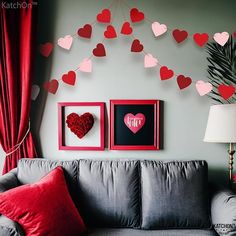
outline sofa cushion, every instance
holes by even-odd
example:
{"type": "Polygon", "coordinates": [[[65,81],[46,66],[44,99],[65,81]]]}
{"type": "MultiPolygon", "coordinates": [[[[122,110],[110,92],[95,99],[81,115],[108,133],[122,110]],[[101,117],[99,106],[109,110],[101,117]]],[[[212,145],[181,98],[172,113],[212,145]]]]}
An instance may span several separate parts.
{"type": "Polygon", "coordinates": [[[78,195],[80,204],[80,211],[82,216],[86,223],[91,226],[122,227],[140,227],[140,218],[139,214],[140,210],[140,195],[139,166],[139,161],[106,161],[84,160],[79,160],[79,173],[78,177],[79,191],[78,195]]]}
{"type": "Polygon", "coordinates": [[[95,229],[90,231],[87,235],[88,236],[217,236],[216,232],[212,230],[186,230],[159,230],[145,230],[125,229],[110,229],[106,228],[104,229],[95,229]]]}
{"type": "Polygon", "coordinates": [[[19,224],[2,215],[0,215],[0,235],[3,236],[24,236],[23,230],[22,229],[19,224]]]}
{"type": "Polygon", "coordinates": [[[207,163],[203,161],[167,162],[149,161],[141,161],[141,176],[142,182],[141,186],[142,202],[142,228],[147,229],[178,228],[207,228],[211,227],[208,210],[208,178],[207,174],[208,172],[207,163]]]}

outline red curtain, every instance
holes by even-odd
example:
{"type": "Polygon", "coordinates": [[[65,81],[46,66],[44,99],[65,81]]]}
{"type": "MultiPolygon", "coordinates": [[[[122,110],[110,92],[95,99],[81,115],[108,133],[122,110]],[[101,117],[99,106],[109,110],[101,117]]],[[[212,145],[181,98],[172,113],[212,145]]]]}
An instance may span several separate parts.
{"type": "MultiPolygon", "coordinates": [[[[35,47],[35,30],[36,24],[35,19],[36,11],[35,0],[30,0],[26,1],[18,0],[18,5],[1,5],[0,10],[0,31],[1,35],[0,44],[0,142],[4,151],[6,152],[6,156],[3,174],[4,174],[16,167],[19,159],[24,158],[32,158],[37,156],[30,128],[29,121],[31,98],[32,74],[32,70],[34,58],[33,50],[35,47]]],[[[13,3],[17,1],[5,1],[8,3],[12,2],[13,3]]]]}

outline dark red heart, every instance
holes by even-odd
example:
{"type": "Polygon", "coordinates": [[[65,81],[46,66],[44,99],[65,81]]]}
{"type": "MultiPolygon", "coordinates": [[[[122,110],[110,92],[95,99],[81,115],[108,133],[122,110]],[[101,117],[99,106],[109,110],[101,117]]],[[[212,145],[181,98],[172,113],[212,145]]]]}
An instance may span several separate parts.
{"type": "Polygon", "coordinates": [[[177,43],[181,43],[182,42],[188,37],[188,33],[184,30],[175,29],[172,33],[173,36],[177,43]]]}
{"type": "Polygon", "coordinates": [[[132,34],[133,30],[132,27],[131,27],[129,22],[124,22],[121,30],[121,34],[128,35],[132,34]]]}
{"type": "Polygon", "coordinates": [[[76,73],[74,71],[70,71],[66,74],[63,74],[62,79],[63,82],[68,84],[74,86],[76,79],[76,73]]]}
{"type": "Polygon", "coordinates": [[[39,50],[42,56],[43,55],[44,57],[48,57],[51,53],[53,48],[53,44],[49,42],[48,42],[44,44],[42,44],[39,46],[39,50]]]}
{"type": "Polygon", "coordinates": [[[49,92],[53,94],[55,94],[57,92],[59,85],[58,81],[54,79],[50,81],[44,83],[44,88],[49,92]]]}
{"type": "Polygon", "coordinates": [[[83,27],[78,29],[78,32],[77,32],[80,37],[89,38],[91,38],[92,30],[92,26],[89,24],[85,24],[83,27]]]}
{"type": "Polygon", "coordinates": [[[87,112],[80,116],[78,114],[74,113],[69,114],[67,117],[66,122],[68,127],[78,138],[82,139],[89,131],[93,126],[94,122],[94,118],[92,114],[87,112]]]}
{"type": "Polygon", "coordinates": [[[143,46],[138,39],[134,39],[136,40],[133,40],[131,47],[131,52],[141,52],[143,50],[143,46]]]}
{"type": "Polygon", "coordinates": [[[108,25],[106,31],[104,33],[105,38],[111,39],[112,38],[116,38],[117,36],[115,29],[112,25],[108,25]]]}
{"type": "Polygon", "coordinates": [[[98,43],[100,44],[97,44],[96,48],[93,49],[93,55],[97,57],[101,57],[106,56],[106,53],[104,45],[102,43],[98,43]]]}
{"type": "Polygon", "coordinates": [[[195,42],[198,46],[202,47],[207,43],[209,39],[209,35],[206,33],[201,33],[203,34],[197,33],[193,35],[193,38],[195,42]]]}
{"type": "Polygon", "coordinates": [[[172,78],[174,74],[173,70],[169,69],[167,68],[169,67],[163,66],[160,68],[160,74],[161,80],[166,80],[171,78],[171,76],[172,78]]]}
{"type": "Polygon", "coordinates": [[[233,35],[234,38],[236,38],[236,32],[234,32],[233,35]]]}
{"type": "Polygon", "coordinates": [[[143,20],[144,18],[144,13],[140,11],[136,8],[132,8],[130,11],[130,15],[131,21],[135,23],[135,22],[139,22],[143,20]]]}
{"type": "Polygon", "coordinates": [[[110,23],[111,17],[111,13],[109,9],[103,9],[102,12],[97,15],[97,21],[103,23],[110,23]]]}
{"type": "Polygon", "coordinates": [[[235,87],[231,85],[227,85],[221,84],[220,86],[219,84],[218,90],[219,94],[226,100],[233,96],[235,92],[235,87]]]}
{"type": "Polygon", "coordinates": [[[185,77],[184,75],[179,75],[177,78],[177,82],[180,89],[182,89],[186,88],[191,85],[192,81],[193,80],[189,77],[185,77]]]}

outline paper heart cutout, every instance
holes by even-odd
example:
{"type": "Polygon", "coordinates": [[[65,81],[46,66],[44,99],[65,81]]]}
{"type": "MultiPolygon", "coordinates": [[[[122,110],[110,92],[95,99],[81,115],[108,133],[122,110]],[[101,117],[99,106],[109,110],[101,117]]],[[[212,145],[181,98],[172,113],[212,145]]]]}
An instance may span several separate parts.
{"type": "Polygon", "coordinates": [[[76,81],[76,75],[75,71],[70,71],[66,74],[63,74],[62,79],[63,82],[70,85],[74,86],[74,85],[76,81]]]}
{"type": "Polygon", "coordinates": [[[136,40],[133,40],[131,47],[131,52],[141,52],[143,50],[143,46],[138,39],[134,39],[136,40]]]}
{"type": "Polygon", "coordinates": [[[78,114],[74,113],[69,114],[67,117],[66,122],[68,127],[78,138],[82,139],[90,130],[93,126],[94,122],[94,118],[92,114],[88,112],[87,112],[79,116],[78,114]]]}
{"type": "Polygon", "coordinates": [[[32,100],[36,100],[36,99],[38,96],[40,91],[40,87],[38,85],[34,84],[33,86],[32,84],[31,93],[31,98],[32,100]]]}
{"type": "Polygon", "coordinates": [[[54,79],[51,79],[53,80],[44,83],[44,89],[53,94],[55,94],[57,92],[59,85],[58,81],[54,79]]]}
{"type": "Polygon", "coordinates": [[[73,41],[73,37],[71,35],[67,35],[62,38],[59,38],[58,41],[58,45],[64,49],[69,50],[71,47],[73,41]]]}
{"type": "Polygon", "coordinates": [[[184,75],[179,75],[177,78],[177,83],[178,85],[181,90],[186,88],[191,85],[192,81],[193,80],[189,77],[185,77],[184,75]]]}
{"type": "Polygon", "coordinates": [[[213,85],[208,82],[205,82],[201,80],[200,80],[198,81],[197,81],[196,85],[196,89],[200,96],[203,96],[211,92],[211,91],[213,87],[211,86],[213,85]]]}
{"type": "Polygon", "coordinates": [[[41,54],[42,55],[45,57],[48,57],[51,53],[53,48],[53,44],[49,42],[48,42],[44,44],[41,44],[39,47],[39,51],[41,54]]]}
{"type": "Polygon", "coordinates": [[[77,33],[80,37],[87,38],[91,38],[92,32],[92,26],[90,24],[86,24],[81,28],[79,28],[77,33]]]}
{"type": "Polygon", "coordinates": [[[172,78],[174,74],[173,70],[172,70],[165,66],[162,66],[160,69],[160,76],[161,80],[167,80],[171,78],[171,76],[172,78]]]}
{"type": "Polygon", "coordinates": [[[144,66],[145,68],[149,68],[157,66],[158,62],[158,60],[150,54],[146,54],[148,55],[145,55],[144,60],[144,66]]]}
{"type": "Polygon", "coordinates": [[[92,72],[92,61],[90,59],[86,58],[84,59],[83,60],[79,65],[79,69],[80,71],[89,73],[92,72]]]}
{"type": "Polygon", "coordinates": [[[146,119],[144,114],[140,113],[139,113],[135,115],[131,114],[133,113],[129,113],[124,116],[124,122],[127,127],[135,134],[144,126],[146,119]]]}
{"type": "Polygon", "coordinates": [[[144,13],[140,11],[136,8],[132,8],[130,11],[130,17],[132,22],[134,23],[142,21],[144,18],[144,13]]]}
{"type": "Polygon", "coordinates": [[[195,42],[198,46],[202,47],[207,43],[209,39],[209,35],[206,33],[204,33],[200,34],[202,33],[197,33],[193,35],[193,38],[195,42]]]}
{"type": "Polygon", "coordinates": [[[219,94],[226,100],[233,96],[235,93],[235,87],[231,85],[227,85],[221,84],[220,86],[219,84],[218,90],[219,94]]]}
{"type": "Polygon", "coordinates": [[[109,9],[103,9],[102,12],[97,15],[97,21],[103,23],[110,23],[111,17],[111,13],[109,9]]]}
{"type": "Polygon", "coordinates": [[[177,29],[173,30],[172,34],[176,42],[179,43],[183,42],[188,36],[188,35],[187,31],[183,30],[182,30],[177,29]]]}
{"type": "Polygon", "coordinates": [[[114,38],[118,37],[117,36],[115,29],[112,25],[108,25],[105,32],[104,33],[104,37],[109,39],[114,38]]]}
{"type": "Polygon", "coordinates": [[[98,43],[100,44],[97,44],[96,48],[93,49],[93,55],[97,57],[102,57],[106,56],[106,53],[104,45],[102,43],[98,43]]]}
{"type": "Polygon", "coordinates": [[[128,35],[132,34],[133,30],[132,27],[131,27],[129,22],[124,22],[122,26],[121,33],[121,34],[128,35]]]}
{"type": "Polygon", "coordinates": [[[157,37],[163,35],[165,32],[166,34],[167,28],[168,27],[164,24],[161,24],[158,22],[153,22],[152,25],[152,30],[156,38],[157,37]]]}
{"type": "Polygon", "coordinates": [[[229,38],[229,33],[227,32],[223,32],[221,33],[215,33],[213,37],[213,38],[216,42],[222,46],[224,46],[227,42],[229,38]]]}
{"type": "Polygon", "coordinates": [[[233,35],[234,38],[236,38],[236,32],[234,32],[233,35]]]}

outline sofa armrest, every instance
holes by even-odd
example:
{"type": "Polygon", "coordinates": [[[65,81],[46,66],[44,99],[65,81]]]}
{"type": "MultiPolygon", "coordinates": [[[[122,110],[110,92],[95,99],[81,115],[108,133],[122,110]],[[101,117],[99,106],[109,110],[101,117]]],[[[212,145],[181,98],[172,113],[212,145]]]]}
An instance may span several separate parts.
{"type": "Polygon", "coordinates": [[[0,192],[3,192],[15,187],[17,187],[19,184],[17,176],[17,169],[14,169],[12,170],[6,174],[1,176],[0,177],[0,192]]]}
{"type": "Polygon", "coordinates": [[[228,190],[224,190],[217,193],[213,196],[211,204],[211,211],[212,223],[214,228],[217,233],[221,236],[225,235],[230,236],[236,235],[236,195],[232,192],[228,190]]]}

